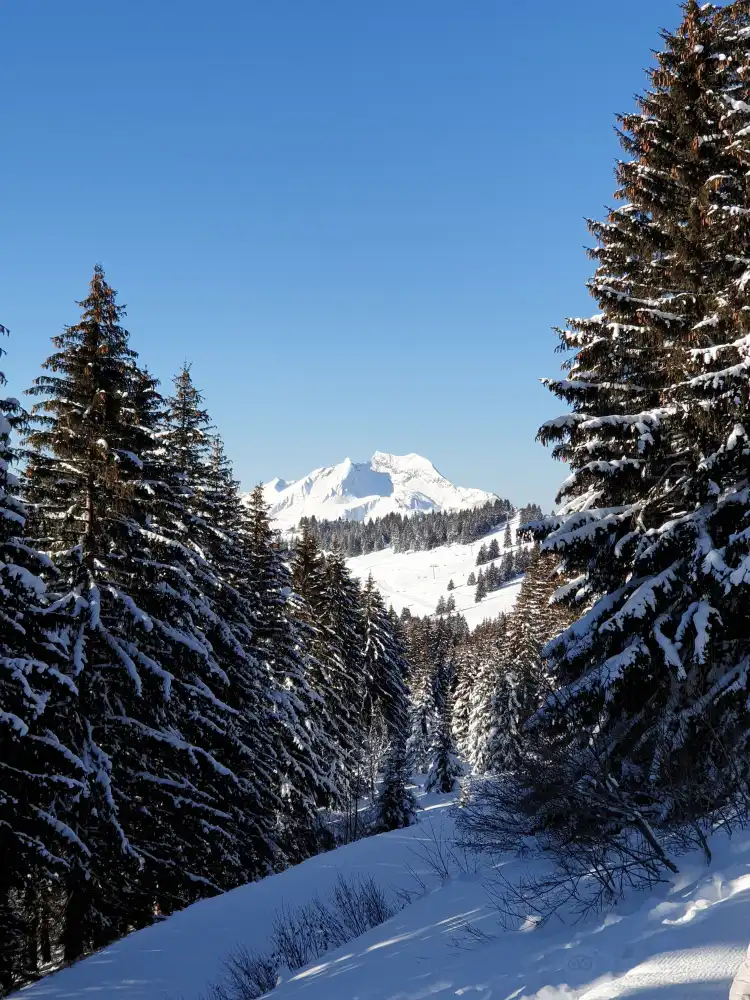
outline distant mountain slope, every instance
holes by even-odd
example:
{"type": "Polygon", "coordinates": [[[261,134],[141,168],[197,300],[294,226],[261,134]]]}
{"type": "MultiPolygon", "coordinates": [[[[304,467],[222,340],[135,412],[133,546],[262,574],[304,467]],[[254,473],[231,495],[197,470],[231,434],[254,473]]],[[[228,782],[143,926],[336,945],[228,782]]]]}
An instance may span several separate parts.
{"type": "Polygon", "coordinates": [[[495,499],[495,495],[483,490],[458,487],[442,476],[429,460],[416,454],[397,456],[377,451],[367,463],[354,463],[348,458],[339,464],[314,470],[302,479],[294,481],[275,479],[264,486],[266,500],[271,508],[271,515],[280,527],[293,527],[303,517],[331,520],[339,519],[362,520],[383,516],[389,513],[405,513],[419,511],[469,509],[495,499]]]}
{"type": "MultiPolygon", "coordinates": [[[[371,574],[387,603],[399,613],[407,606],[413,615],[422,616],[433,614],[439,598],[453,596],[456,602],[456,610],[463,615],[472,629],[486,619],[496,619],[499,614],[512,610],[520,590],[522,577],[510,582],[500,589],[490,593],[479,603],[475,602],[476,587],[466,582],[471,573],[477,573],[476,558],[480,545],[497,537],[502,557],[507,550],[503,547],[505,526],[472,544],[451,544],[424,551],[396,553],[390,548],[348,559],[347,563],[354,576],[363,581],[371,574]],[[451,579],[455,589],[448,593],[447,587],[451,579]]],[[[520,544],[515,534],[520,521],[517,515],[510,521],[513,544],[511,551],[516,551],[520,544]]]]}

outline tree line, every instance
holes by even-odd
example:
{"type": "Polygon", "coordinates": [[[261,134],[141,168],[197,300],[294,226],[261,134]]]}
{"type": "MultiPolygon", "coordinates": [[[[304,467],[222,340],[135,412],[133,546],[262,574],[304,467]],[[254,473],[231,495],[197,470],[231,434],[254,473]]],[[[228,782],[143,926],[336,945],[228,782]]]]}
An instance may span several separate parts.
{"type": "Polygon", "coordinates": [[[390,547],[396,552],[423,551],[454,543],[469,544],[485,536],[504,524],[517,513],[509,500],[498,499],[469,510],[417,512],[410,514],[393,513],[366,521],[356,521],[341,519],[333,521],[319,520],[314,517],[300,519],[300,527],[307,527],[323,548],[328,550],[336,546],[348,557],[371,553],[390,547]]]}
{"type": "Polygon", "coordinates": [[[29,392],[34,402],[28,414],[14,398],[0,401],[0,848],[0,989],[11,989],[197,900],[263,876],[336,844],[327,816],[343,820],[349,837],[363,834],[360,803],[368,798],[370,830],[408,824],[414,806],[407,788],[408,664],[403,631],[371,580],[362,586],[352,578],[339,551],[324,555],[309,531],[287,553],[271,525],[261,486],[244,503],[224,450],[187,365],[178,372],[168,397],[132,349],[115,293],[97,266],[78,322],[53,338],[53,350],[29,392]]]}

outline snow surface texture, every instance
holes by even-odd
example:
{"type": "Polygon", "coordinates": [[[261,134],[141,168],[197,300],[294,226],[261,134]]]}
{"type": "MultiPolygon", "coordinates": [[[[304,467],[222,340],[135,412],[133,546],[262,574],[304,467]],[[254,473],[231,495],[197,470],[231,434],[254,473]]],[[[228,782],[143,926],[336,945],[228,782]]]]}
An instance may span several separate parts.
{"type": "MultiPolygon", "coordinates": [[[[502,930],[487,893],[492,871],[453,867],[448,878],[441,879],[426,858],[452,836],[451,796],[421,795],[417,826],[361,841],[317,857],[280,874],[195,905],[154,926],[138,932],[82,962],[22,991],[16,997],[58,1000],[95,996],[104,1000],[196,1000],[208,982],[221,978],[223,958],[236,942],[260,951],[266,949],[273,913],[283,906],[295,907],[327,892],[339,875],[371,874],[385,890],[416,889],[408,868],[420,873],[426,891],[390,920],[296,973],[289,973],[271,996],[276,1000],[444,1000],[614,1000],[630,996],[639,1000],[725,1000],[750,936],[750,834],[714,837],[714,864],[708,869],[697,854],[680,859],[680,873],[650,894],[634,894],[609,914],[572,925],[553,921],[538,929],[502,930]]],[[[526,863],[508,857],[501,870],[511,881],[526,869],[526,863]]]]}
{"type": "Polygon", "coordinates": [[[320,520],[366,520],[392,513],[408,513],[418,511],[470,509],[496,499],[494,494],[477,489],[457,487],[439,473],[428,459],[415,454],[399,456],[376,451],[368,463],[354,463],[348,458],[338,465],[317,469],[302,479],[295,481],[276,479],[264,485],[265,498],[271,509],[271,515],[279,528],[295,527],[301,518],[313,516],[320,520]]]}
{"type": "MultiPolygon", "coordinates": [[[[521,578],[487,595],[479,604],[475,603],[475,586],[467,586],[466,581],[472,571],[476,575],[480,568],[476,566],[476,556],[482,544],[488,545],[494,536],[498,540],[501,556],[494,563],[498,565],[506,551],[503,547],[505,530],[503,526],[496,531],[469,545],[452,544],[427,551],[396,553],[391,548],[349,559],[347,563],[354,576],[364,581],[370,573],[387,603],[399,613],[407,606],[414,615],[423,616],[434,613],[439,598],[453,596],[456,602],[456,611],[464,615],[471,630],[484,620],[497,618],[500,613],[511,611],[521,587],[521,578]],[[446,586],[452,578],[456,588],[449,593],[446,586]]],[[[511,522],[511,532],[514,545],[512,551],[516,551],[516,531],[519,521],[517,516],[511,522]]],[[[481,568],[486,570],[489,563],[481,568]]]]}

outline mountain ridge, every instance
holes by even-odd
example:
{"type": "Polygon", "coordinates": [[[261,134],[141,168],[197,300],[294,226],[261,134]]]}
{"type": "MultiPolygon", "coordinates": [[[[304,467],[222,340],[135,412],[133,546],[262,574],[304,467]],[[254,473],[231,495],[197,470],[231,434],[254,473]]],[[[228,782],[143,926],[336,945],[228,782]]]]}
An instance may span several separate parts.
{"type": "Polygon", "coordinates": [[[416,453],[400,455],[376,451],[368,462],[354,462],[348,457],[341,463],[312,470],[308,475],[296,480],[273,479],[263,486],[271,516],[280,526],[293,527],[303,517],[315,516],[319,520],[368,520],[388,514],[470,509],[496,499],[496,494],[479,489],[456,486],[440,473],[429,459],[416,453]]]}

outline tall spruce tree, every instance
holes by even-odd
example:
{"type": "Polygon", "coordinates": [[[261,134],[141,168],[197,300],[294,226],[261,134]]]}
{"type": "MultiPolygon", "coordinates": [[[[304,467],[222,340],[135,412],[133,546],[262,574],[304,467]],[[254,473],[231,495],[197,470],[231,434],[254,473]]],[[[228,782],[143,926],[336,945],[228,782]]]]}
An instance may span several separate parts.
{"type": "Polygon", "coordinates": [[[459,656],[459,674],[473,678],[468,699],[468,707],[461,710],[468,715],[465,740],[465,752],[475,772],[481,774],[486,773],[489,763],[486,751],[491,742],[496,720],[496,707],[494,701],[500,675],[507,627],[507,617],[501,614],[495,622],[486,623],[475,630],[471,643],[464,647],[459,656]]]}
{"type": "Polygon", "coordinates": [[[265,671],[267,682],[268,727],[276,747],[278,793],[283,804],[277,815],[277,834],[285,862],[295,863],[314,853],[319,844],[318,805],[334,791],[325,779],[326,767],[319,757],[319,750],[324,741],[319,731],[317,711],[320,696],[312,689],[306,677],[307,656],[300,627],[292,616],[292,594],[291,575],[272,527],[262,488],[259,484],[247,500],[243,529],[250,556],[251,576],[248,581],[255,607],[254,651],[265,671]]]}
{"type": "Polygon", "coordinates": [[[438,665],[433,682],[437,712],[437,722],[432,750],[432,762],[424,790],[445,793],[454,791],[463,772],[457,757],[453,727],[453,715],[454,693],[456,682],[456,670],[452,655],[445,659],[438,665]]]}
{"type": "Polygon", "coordinates": [[[409,620],[407,631],[408,652],[410,669],[409,682],[410,690],[409,717],[409,734],[407,742],[407,757],[411,767],[419,773],[426,773],[430,765],[436,715],[435,693],[433,681],[434,675],[434,667],[430,619],[418,619],[409,620]]]}
{"type": "Polygon", "coordinates": [[[335,725],[334,737],[341,763],[342,774],[337,778],[337,785],[344,790],[346,803],[352,808],[362,789],[363,765],[362,754],[365,732],[361,711],[365,695],[363,656],[363,619],[360,588],[348,569],[342,553],[337,546],[326,558],[325,614],[336,651],[335,670],[330,677],[334,697],[335,725]]]}
{"type": "Polygon", "coordinates": [[[332,596],[329,591],[325,560],[312,533],[304,527],[302,535],[296,544],[291,567],[294,596],[292,609],[303,639],[306,656],[305,675],[310,686],[317,696],[316,707],[317,731],[321,739],[317,754],[327,769],[321,775],[320,790],[324,797],[318,804],[322,806],[340,806],[345,799],[348,780],[348,762],[339,737],[339,725],[349,714],[343,698],[343,679],[347,670],[329,612],[328,597],[332,596]]]}
{"type": "Polygon", "coordinates": [[[747,398],[746,309],[746,156],[743,133],[747,96],[747,4],[733,3],[720,9],[688,0],[679,30],[667,35],[637,113],[621,116],[623,145],[630,158],[617,166],[621,207],[590,227],[599,244],[591,253],[599,265],[589,287],[600,308],[595,318],[570,320],[560,335],[563,347],[574,352],[567,377],[549,386],[573,411],[545,425],[539,433],[573,469],[561,492],[561,511],[532,529],[558,556],[569,583],[563,592],[579,619],[546,650],[559,688],[536,722],[551,740],[572,740],[586,747],[594,730],[607,755],[597,781],[616,780],[621,796],[638,799],[640,814],[663,822],[702,815],[734,794],[746,781],[750,634],[745,587],[747,488],[747,447],[743,421],[747,398]]]}
{"type": "MultiPolygon", "coordinates": [[[[19,456],[10,436],[22,429],[26,416],[16,399],[0,399],[0,650],[0,853],[3,859],[0,886],[0,991],[9,990],[37,974],[40,942],[36,916],[44,889],[89,850],[64,825],[69,798],[85,781],[84,765],[65,743],[64,707],[77,691],[67,672],[58,616],[50,614],[41,572],[49,562],[24,539],[28,512],[19,497],[19,482],[11,468],[19,456]]],[[[0,386],[5,384],[5,375],[0,371],[0,386]]]]}
{"type": "Polygon", "coordinates": [[[87,765],[87,781],[65,819],[71,831],[90,850],[65,873],[66,906],[61,940],[67,960],[153,918],[154,906],[168,910],[236,882],[235,844],[220,832],[229,818],[222,809],[234,776],[196,737],[211,727],[206,713],[216,700],[211,685],[222,672],[201,629],[201,593],[193,575],[193,560],[181,543],[174,496],[159,439],[163,408],[153,379],[139,367],[120,321],[124,311],[97,266],[80,322],[53,339],[55,350],[30,392],[43,399],[33,407],[35,425],[29,436],[28,497],[35,506],[35,524],[58,572],[51,581],[57,609],[69,614],[66,636],[71,674],[78,693],[66,722],[74,740],[73,752],[87,765]]]}
{"type": "Polygon", "coordinates": [[[365,644],[364,653],[366,677],[369,682],[370,700],[384,720],[388,743],[388,749],[384,763],[381,787],[376,802],[376,829],[387,830],[402,828],[412,823],[416,809],[415,799],[408,786],[409,777],[407,752],[408,706],[408,692],[405,681],[408,671],[405,637],[396,613],[386,611],[380,594],[370,576],[364,589],[365,644]]]}
{"type": "Polygon", "coordinates": [[[544,646],[563,630],[570,621],[562,606],[550,603],[560,583],[554,576],[555,558],[549,553],[543,554],[536,550],[522,585],[516,605],[506,619],[506,629],[497,666],[496,682],[488,709],[492,717],[492,726],[484,735],[483,745],[476,750],[487,772],[513,772],[524,750],[527,737],[524,731],[525,724],[552,690],[542,652],[544,646]]]}
{"type": "Polygon", "coordinates": [[[226,819],[218,828],[233,847],[237,870],[233,877],[239,883],[266,873],[274,866],[276,854],[275,832],[278,792],[274,787],[276,763],[273,744],[263,740],[261,724],[266,712],[267,678],[253,647],[256,613],[251,588],[252,569],[242,525],[243,511],[238,488],[219,436],[214,433],[201,393],[193,383],[190,366],[185,364],[173,381],[174,393],[169,399],[165,429],[161,436],[165,462],[173,481],[173,512],[180,529],[180,543],[189,554],[191,570],[200,588],[201,601],[196,609],[202,633],[208,640],[219,670],[213,686],[218,698],[205,706],[199,740],[232,774],[224,788],[226,797],[221,807],[226,819]]]}

